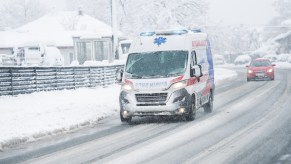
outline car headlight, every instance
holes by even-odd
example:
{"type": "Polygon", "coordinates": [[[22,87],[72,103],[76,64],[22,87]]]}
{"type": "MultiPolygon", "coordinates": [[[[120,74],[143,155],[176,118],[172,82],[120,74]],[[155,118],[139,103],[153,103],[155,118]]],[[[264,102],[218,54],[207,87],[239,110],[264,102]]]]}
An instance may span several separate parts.
{"type": "Polygon", "coordinates": [[[179,89],[183,88],[187,86],[187,80],[183,80],[185,81],[182,81],[175,83],[170,86],[170,89],[179,89]]]}
{"type": "Polygon", "coordinates": [[[273,69],[271,68],[272,69],[269,69],[266,71],[270,73],[273,72],[273,69]]]}
{"type": "Polygon", "coordinates": [[[251,74],[254,72],[252,70],[248,70],[248,73],[251,74]]]}

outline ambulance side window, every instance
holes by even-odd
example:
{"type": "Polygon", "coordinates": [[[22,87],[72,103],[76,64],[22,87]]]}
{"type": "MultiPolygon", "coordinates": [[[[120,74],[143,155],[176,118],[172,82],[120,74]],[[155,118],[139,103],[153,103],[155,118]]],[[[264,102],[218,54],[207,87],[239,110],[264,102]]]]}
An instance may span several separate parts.
{"type": "Polygon", "coordinates": [[[208,70],[208,64],[206,52],[206,48],[198,48],[200,49],[196,49],[196,54],[197,64],[202,66],[202,71],[204,72],[208,70]]]}
{"type": "Polygon", "coordinates": [[[191,53],[191,64],[192,66],[197,65],[197,61],[196,52],[193,50],[191,53]]]}

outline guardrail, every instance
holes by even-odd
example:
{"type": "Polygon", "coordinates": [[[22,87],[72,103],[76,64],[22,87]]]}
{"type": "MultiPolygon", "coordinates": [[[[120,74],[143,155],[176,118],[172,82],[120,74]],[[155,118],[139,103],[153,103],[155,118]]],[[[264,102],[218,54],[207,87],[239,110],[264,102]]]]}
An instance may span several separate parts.
{"type": "Polygon", "coordinates": [[[94,67],[0,67],[0,96],[5,95],[13,95],[30,93],[40,91],[60,90],[65,89],[74,89],[82,87],[89,87],[104,86],[116,83],[116,73],[117,69],[121,68],[122,69],[124,65],[118,65],[114,66],[94,67]]]}

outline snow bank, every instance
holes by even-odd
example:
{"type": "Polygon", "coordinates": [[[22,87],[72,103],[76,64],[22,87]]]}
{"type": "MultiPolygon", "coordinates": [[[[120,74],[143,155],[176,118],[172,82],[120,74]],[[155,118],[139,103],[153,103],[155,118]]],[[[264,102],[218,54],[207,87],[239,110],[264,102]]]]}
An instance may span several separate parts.
{"type": "Polygon", "coordinates": [[[27,95],[20,95],[16,97],[8,96],[0,97],[0,133],[1,131],[0,140],[0,148],[17,144],[24,142],[33,141],[42,137],[64,133],[87,126],[93,125],[100,120],[114,114],[116,114],[119,108],[118,101],[118,97],[120,86],[114,85],[107,88],[97,88],[91,89],[87,88],[83,89],[59,91],[43,92],[35,93],[27,95]]]}
{"type": "Polygon", "coordinates": [[[215,73],[215,84],[218,86],[225,82],[225,81],[229,81],[235,79],[237,77],[237,73],[235,71],[227,69],[221,68],[216,68],[214,69],[215,73]]]}
{"type": "Polygon", "coordinates": [[[287,62],[273,62],[273,64],[276,64],[275,68],[291,68],[291,63],[287,62]]]}
{"type": "Polygon", "coordinates": [[[121,59],[123,60],[114,60],[114,61],[110,63],[108,60],[98,61],[84,61],[86,62],[82,65],[84,66],[108,66],[121,65],[125,65],[126,61],[126,59],[121,59]]]}
{"type": "MultiPolygon", "coordinates": [[[[74,90],[53,91],[47,92],[40,92],[31,94],[14,96],[4,96],[0,97],[0,133],[1,131],[0,140],[0,151],[3,147],[7,147],[21,143],[33,141],[45,137],[66,133],[77,130],[81,128],[94,125],[100,120],[110,116],[118,114],[119,110],[119,102],[118,98],[119,96],[120,86],[116,84],[105,88],[100,87],[94,88],[85,88],[74,90]]],[[[215,68],[215,83],[219,85],[226,80],[231,80],[237,76],[235,71],[219,68],[215,68]]]]}

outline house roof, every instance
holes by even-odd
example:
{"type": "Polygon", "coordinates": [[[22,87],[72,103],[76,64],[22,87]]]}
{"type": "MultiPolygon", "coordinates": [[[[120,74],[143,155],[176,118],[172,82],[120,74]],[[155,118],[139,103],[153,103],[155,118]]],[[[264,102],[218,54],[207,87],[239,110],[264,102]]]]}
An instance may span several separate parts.
{"type": "MultiPolygon", "coordinates": [[[[92,34],[101,36],[108,37],[112,36],[112,30],[110,26],[88,15],[84,14],[78,14],[78,11],[68,11],[64,12],[51,13],[46,15],[36,20],[26,24],[11,31],[0,32],[0,38],[5,38],[4,40],[0,39],[0,47],[12,47],[16,46],[20,44],[24,44],[28,41],[37,40],[44,43],[50,42],[54,42],[57,47],[64,47],[73,46],[73,41],[72,37],[92,34]]],[[[118,32],[118,35],[121,36],[121,32],[118,32]]]]}
{"type": "Polygon", "coordinates": [[[291,35],[291,31],[284,33],[277,36],[272,40],[277,41],[284,39],[285,38],[286,38],[291,35]]]}

